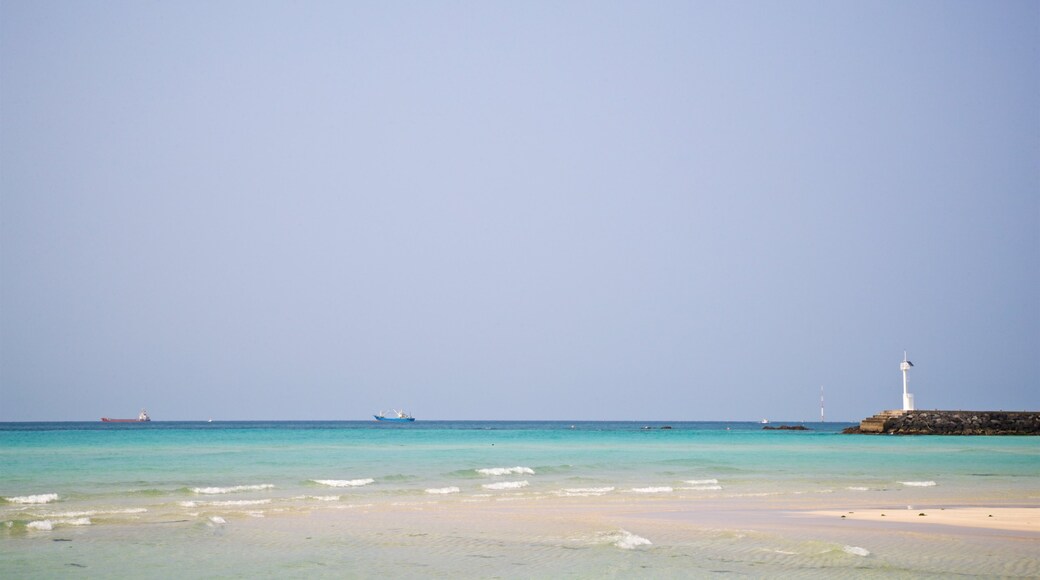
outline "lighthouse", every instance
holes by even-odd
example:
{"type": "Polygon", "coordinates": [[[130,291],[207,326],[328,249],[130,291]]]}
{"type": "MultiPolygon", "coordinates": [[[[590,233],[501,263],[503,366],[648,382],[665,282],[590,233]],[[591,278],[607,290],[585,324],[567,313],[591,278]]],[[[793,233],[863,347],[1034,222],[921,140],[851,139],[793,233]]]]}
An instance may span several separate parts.
{"type": "Polygon", "coordinates": [[[901,362],[900,367],[903,377],[903,411],[910,411],[914,410],[914,401],[913,394],[909,393],[907,389],[908,381],[908,370],[915,365],[907,359],[906,351],[904,351],[904,360],[901,362]]]}

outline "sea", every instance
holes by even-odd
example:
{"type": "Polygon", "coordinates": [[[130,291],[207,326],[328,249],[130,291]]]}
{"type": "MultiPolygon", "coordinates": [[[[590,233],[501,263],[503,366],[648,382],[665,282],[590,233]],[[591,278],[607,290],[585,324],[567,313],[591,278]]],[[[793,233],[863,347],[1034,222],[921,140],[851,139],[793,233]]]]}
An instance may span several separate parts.
{"type": "Polygon", "coordinates": [[[225,578],[260,577],[602,578],[773,577],[1037,577],[1040,573],[1040,537],[1035,533],[908,524],[904,526],[851,525],[811,513],[828,509],[942,510],[959,506],[1040,507],[1040,439],[1033,437],[866,436],[840,433],[849,423],[805,423],[806,431],[768,430],[749,422],[648,422],[418,421],[410,423],[288,421],[284,422],[0,423],[0,578],[132,577],[225,578]]]}

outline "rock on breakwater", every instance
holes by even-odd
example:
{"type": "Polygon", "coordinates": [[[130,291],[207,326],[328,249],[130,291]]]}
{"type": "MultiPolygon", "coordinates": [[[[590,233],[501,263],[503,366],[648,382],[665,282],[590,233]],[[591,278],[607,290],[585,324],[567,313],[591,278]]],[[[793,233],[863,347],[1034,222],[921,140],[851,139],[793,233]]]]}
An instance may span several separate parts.
{"type": "Polygon", "coordinates": [[[978,411],[961,411],[917,410],[915,411],[885,411],[862,421],[859,427],[846,428],[845,433],[923,435],[1040,435],[1040,412],[978,411]]]}

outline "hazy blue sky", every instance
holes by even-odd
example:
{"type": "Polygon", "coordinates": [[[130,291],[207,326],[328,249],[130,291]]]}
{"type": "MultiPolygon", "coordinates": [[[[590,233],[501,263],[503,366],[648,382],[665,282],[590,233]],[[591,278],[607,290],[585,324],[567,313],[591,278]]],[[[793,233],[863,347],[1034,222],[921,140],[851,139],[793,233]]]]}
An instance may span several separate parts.
{"type": "Polygon", "coordinates": [[[389,406],[404,407],[424,419],[818,419],[820,386],[826,386],[828,419],[851,421],[900,404],[903,349],[914,362],[910,386],[922,408],[1036,409],[1040,407],[1040,13],[1036,1],[451,2],[1,1],[0,15],[0,420],[88,420],[149,410],[155,419],[363,419],[389,406]]]}

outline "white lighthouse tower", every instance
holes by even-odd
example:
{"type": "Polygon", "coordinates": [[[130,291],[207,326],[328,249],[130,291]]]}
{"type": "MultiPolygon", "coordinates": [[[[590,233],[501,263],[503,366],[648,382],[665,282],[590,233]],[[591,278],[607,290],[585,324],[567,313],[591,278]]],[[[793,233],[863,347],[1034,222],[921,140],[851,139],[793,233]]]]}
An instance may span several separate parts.
{"type": "Polygon", "coordinates": [[[906,351],[904,351],[904,360],[901,362],[900,367],[903,377],[903,411],[910,411],[914,410],[914,399],[913,394],[909,393],[907,389],[908,379],[907,373],[910,368],[914,366],[907,358],[906,351]]]}

